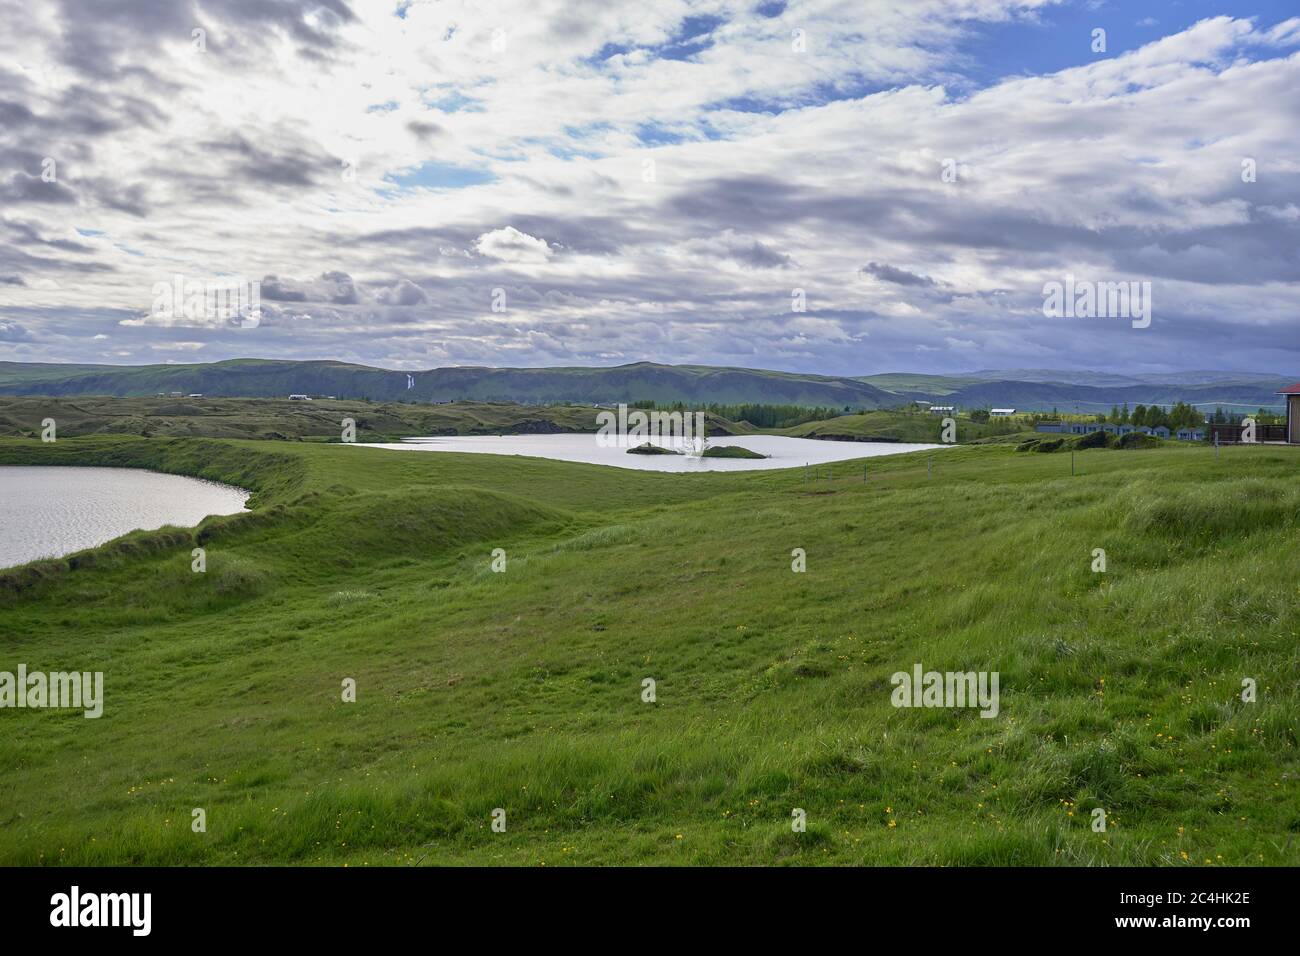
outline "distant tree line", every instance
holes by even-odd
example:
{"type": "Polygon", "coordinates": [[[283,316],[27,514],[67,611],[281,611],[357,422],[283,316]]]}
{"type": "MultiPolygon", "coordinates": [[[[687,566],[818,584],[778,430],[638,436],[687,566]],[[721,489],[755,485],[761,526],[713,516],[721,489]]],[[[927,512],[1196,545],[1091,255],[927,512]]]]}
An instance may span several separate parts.
{"type": "Polygon", "coordinates": [[[1246,417],[1250,417],[1258,424],[1271,424],[1278,425],[1286,423],[1286,417],[1284,413],[1271,412],[1261,408],[1254,413],[1225,412],[1221,407],[1217,407],[1208,420],[1215,424],[1240,424],[1246,417]]]}
{"type": "Polygon", "coordinates": [[[819,421],[864,411],[847,406],[840,408],[821,406],[812,407],[796,405],[757,403],[726,404],[722,403],[694,404],[677,401],[670,403],[658,403],[652,400],[639,400],[632,403],[631,407],[646,410],[673,411],[705,411],[734,422],[746,422],[758,428],[786,428],[812,421],[819,421]]]}
{"type": "Polygon", "coordinates": [[[1127,402],[1122,406],[1112,406],[1109,416],[1098,416],[1098,422],[1116,424],[1127,424],[1139,427],[1157,428],[1162,426],[1173,431],[1186,428],[1197,428],[1205,424],[1205,414],[1192,406],[1180,401],[1167,409],[1163,406],[1138,404],[1130,411],[1127,402]]]}

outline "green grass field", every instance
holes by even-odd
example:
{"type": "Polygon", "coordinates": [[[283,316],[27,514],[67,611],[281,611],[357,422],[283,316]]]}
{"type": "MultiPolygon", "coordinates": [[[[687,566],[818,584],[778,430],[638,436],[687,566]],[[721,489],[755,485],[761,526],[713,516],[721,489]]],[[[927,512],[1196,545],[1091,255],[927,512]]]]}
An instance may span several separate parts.
{"type": "Polygon", "coordinates": [[[521,458],[389,452],[327,444],[99,436],[59,440],[0,439],[0,463],[125,465],[219,478],[254,490],[250,515],[209,519],[199,530],[138,533],[90,553],[0,573],[0,670],[103,670],[106,700],[102,719],[56,710],[0,710],[0,864],[1019,864],[1296,865],[1300,860],[1298,725],[1300,660],[1300,448],[1093,450],[1070,456],[1025,454],[999,443],[934,453],[878,458],[805,484],[803,470],[723,475],[658,474],[521,458]],[[999,672],[1000,715],[984,720],[973,709],[894,709],[889,676],[919,663],[927,669],[999,672]],[[189,570],[196,541],[207,549],[207,573],[189,570]],[[1257,680],[1258,702],[1240,700],[1243,677],[1257,680]],[[807,832],[791,832],[792,809],[807,810],[807,832]],[[807,572],[791,572],[792,549],[806,550],[807,572]],[[191,832],[192,809],[206,810],[207,832],[191,832]],[[1091,571],[1095,548],[1107,551],[1107,572],[1091,571]],[[356,680],[356,703],[341,700],[343,679],[356,680]],[[1089,826],[1096,807],[1108,815],[1104,834],[1089,826]],[[644,679],[656,681],[656,703],[642,702],[644,679]],[[506,832],[491,829],[494,808],[506,810],[506,832]],[[506,571],[491,570],[496,548],[506,551],[506,571]]]}

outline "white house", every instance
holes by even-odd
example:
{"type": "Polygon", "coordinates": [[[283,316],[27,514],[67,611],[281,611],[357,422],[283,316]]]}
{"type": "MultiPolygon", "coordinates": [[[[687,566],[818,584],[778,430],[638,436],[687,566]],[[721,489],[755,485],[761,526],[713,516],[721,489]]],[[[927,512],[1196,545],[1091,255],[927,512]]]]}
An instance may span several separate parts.
{"type": "Polygon", "coordinates": [[[951,406],[931,405],[929,409],[930,413],[935,414],[953,414],[955,411],[955,406],[951,406]]]}
{"type": "Polygon", "coordinates": [[[1010,417],[1016,413],[1016,408],[994,408],[989,411],[990,417],[1010,417]]]}

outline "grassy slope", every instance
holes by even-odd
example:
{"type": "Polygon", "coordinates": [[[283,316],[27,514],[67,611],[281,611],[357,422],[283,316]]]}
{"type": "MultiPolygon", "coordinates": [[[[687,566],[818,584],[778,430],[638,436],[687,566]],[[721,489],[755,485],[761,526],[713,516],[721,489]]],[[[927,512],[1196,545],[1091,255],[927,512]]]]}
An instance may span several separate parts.
{"type": "Polygon", "coordinates": [[[597,409],[583,406],[530,406],[467,402],[438,405],[321,400],[302,403],[285,399],[56,397],[0,398],[0,436],[39,437],[43,418],[54,418],[61,438],[103,433],[177,437],[340,440],[342,419],[350,416],[357,424],[358,441],[371,441],[391,436],[497,434],[553,430],[595,432],[597,409]]]}
{"type": "Polygon", "coordinates": [[[97,438],[40,443],[0,439],[0,461],[146,464],[242,480],[257,491],[255,515],[207,522],[208,574],[189,573],[189,540],[161,541],[161,549],[101,549],[96,567],[47,575],[17,594],[0,589],[0,669],[104,669],[108,702],[100,721],[56,711],[0,711],[0,863],[755,863],[1299,863],[1297,798],[1297,452],[1286,447],[1079,452],[1073,480],[1064,458],[987,445],[940,452],[928,481],[924,454],[871,460],[871,477],[804,485],[801,471],[741,475],[660,475],[519,458],[417,454],[306,444],[97,438]],[[888,676],[919,661],[928,668],[1000,671],[1003,715],[891,708],[888,676]],[[1237,700],[1242,676],[1259,680],[1260,703],[1237,700]],[[1093,834],[1088,810],[1105,806],[1111,829],[1093,834]],[[190,832],[190,808],[207,808],[208,833],[190,832]],[[358,703],[339,702],[342,678],[358,680],[358,703]],[[658,680],[658,704],[640,702],[642,678],[658,680]],[[490,832],[492,808],[508,809],[508,833],[490,832]],[[1095,547],[1108,550],[1108,574],[1088,570],[1095,547]],[[808,810],[808,833],[790,832],[794,806],[808,810]],[[793,547],[807,549],[808,573],[790,572],[793,547]],[[494,547],[510,555],[505,574],[488,570],[494,547]]]}
{"type": "Polygon", "coordinates": [[[888,391],[900,394],[923,394],[941,397],[952,393],[967,385],[979,383],[980,379],[969,377],[904,373],[885,373],[855,377],[860,381],[888,391]]]}
{"type": "MultiPolygon", "coordinates": [[[[920,411],[879,410],[855,415],[845,415],[821,421],[810,422],[773,432],[782,435],[812,438],[834,436],[863,441],[878,440],[927,443],[939,442],[942,428],[942,416],[920,411]]],[[[999,421],[976,425],[967,416],[959,414],[955,419],[958,426],[958,441],[963,442],[998,436],[1016,434],[1029,428],[1022,423],[999,421]]]]}

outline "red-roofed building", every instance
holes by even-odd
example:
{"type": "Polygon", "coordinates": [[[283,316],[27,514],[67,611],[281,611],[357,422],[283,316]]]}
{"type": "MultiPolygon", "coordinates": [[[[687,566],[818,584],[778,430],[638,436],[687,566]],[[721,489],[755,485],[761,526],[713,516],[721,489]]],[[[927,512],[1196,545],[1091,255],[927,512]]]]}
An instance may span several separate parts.
{"type": "Polygon", "coordinates": [[[1278,394],[1286,396],[1287,408],[1287,419],[1286,440],[1291,443],[1300,443],[1300,382],[1280,390],[1278,394]]]}

